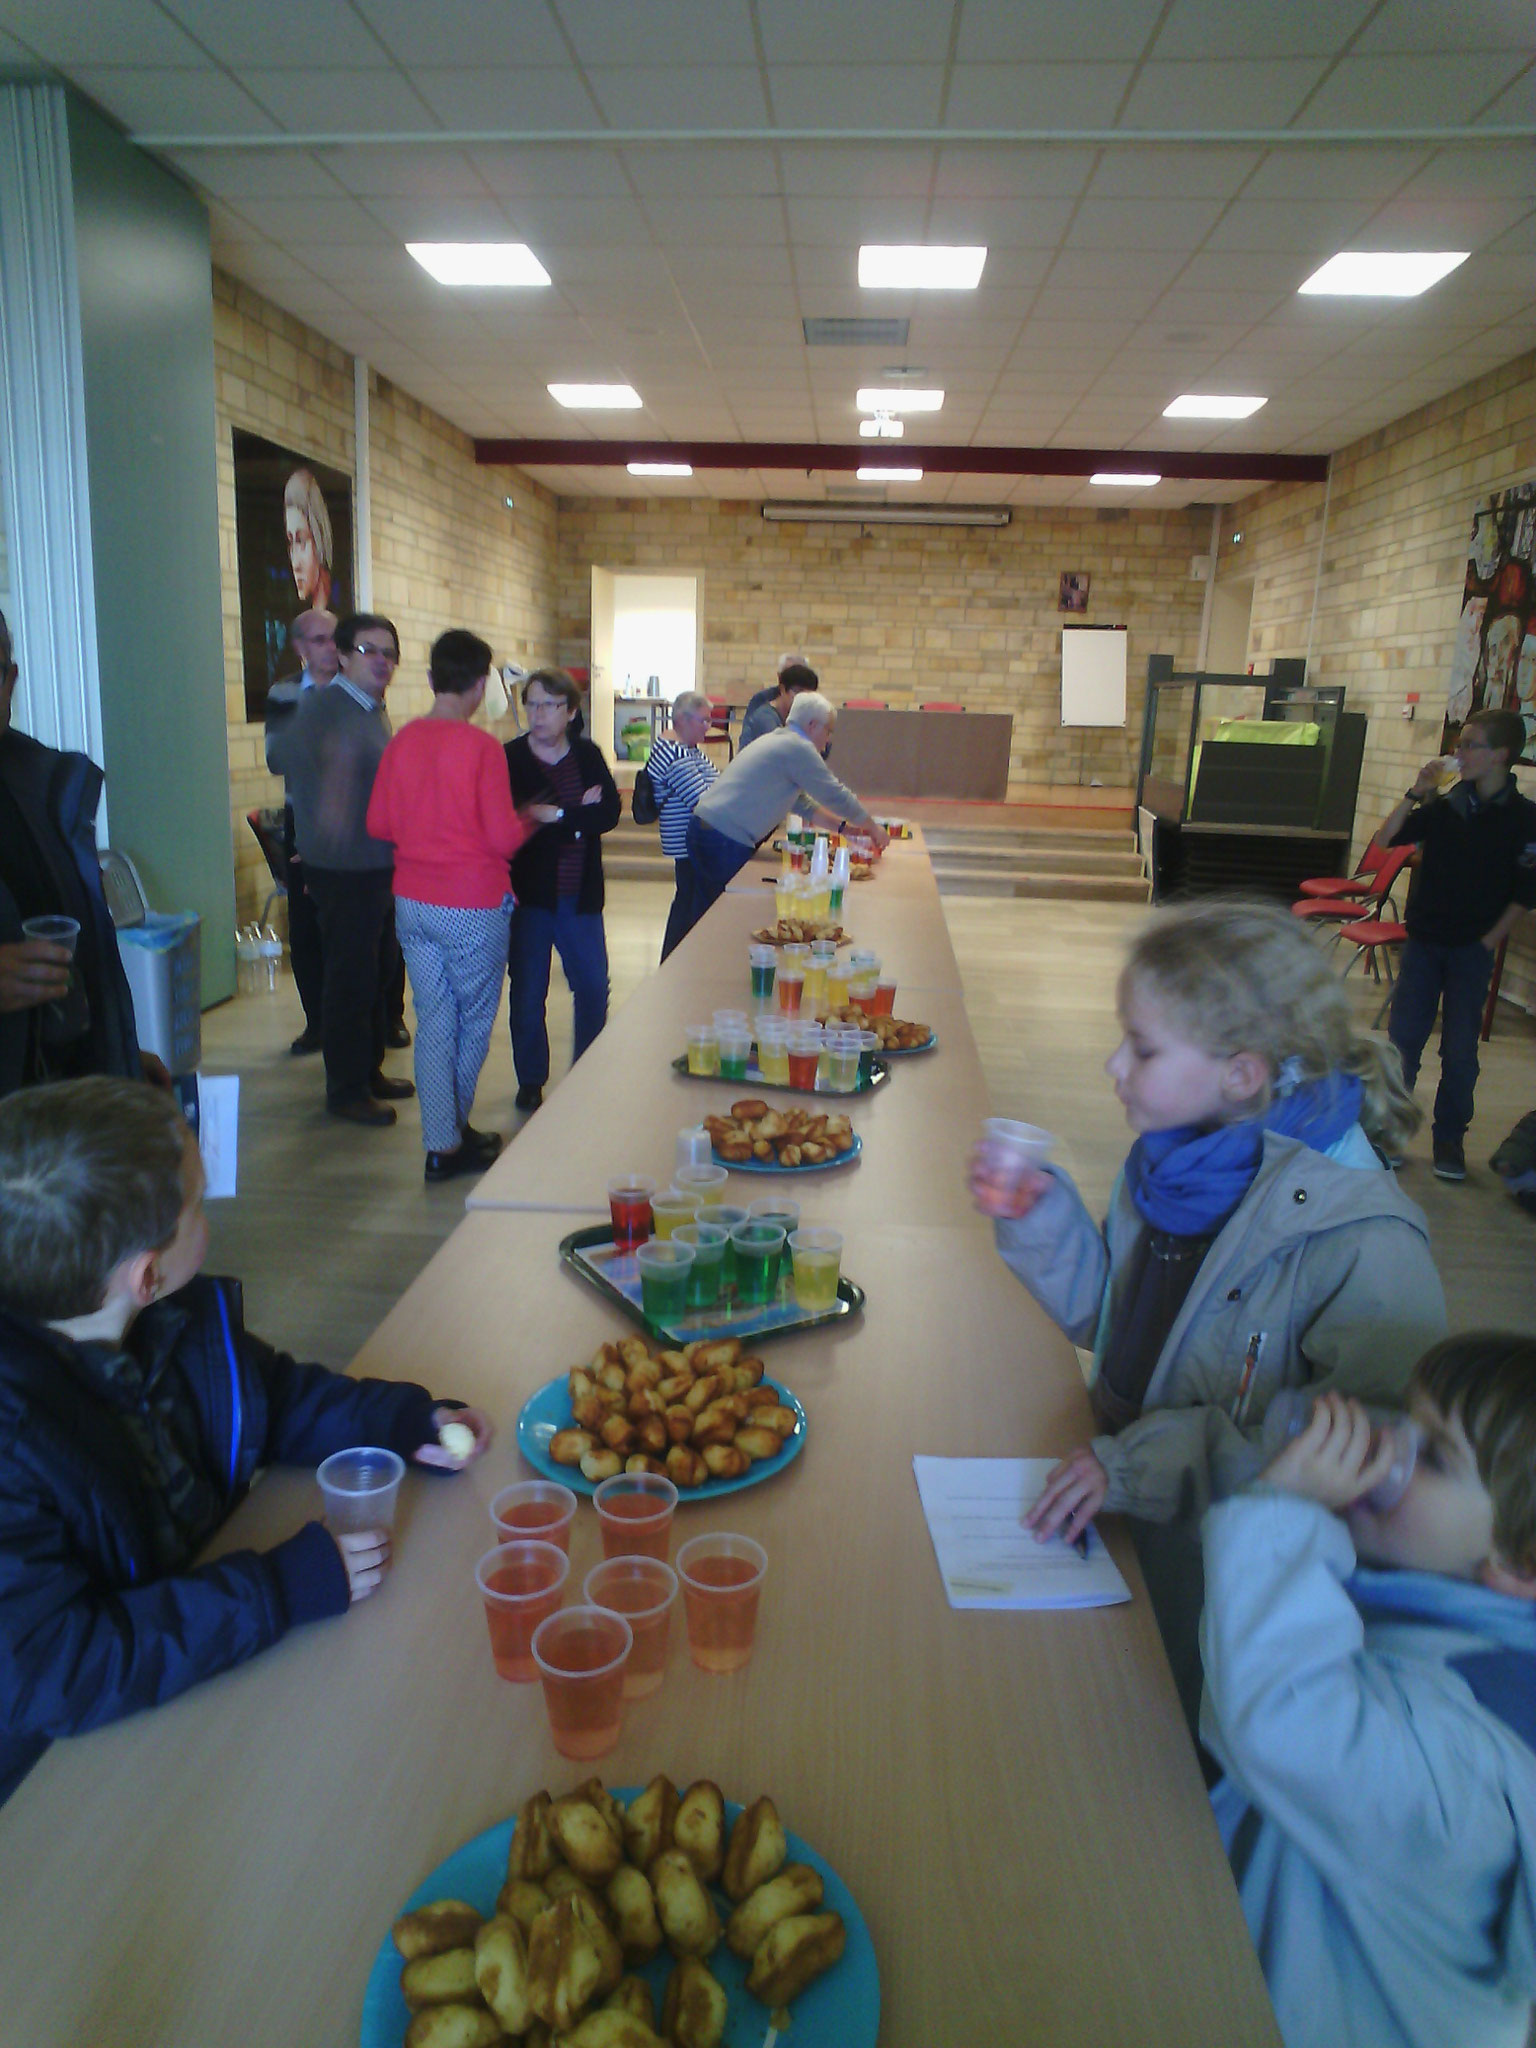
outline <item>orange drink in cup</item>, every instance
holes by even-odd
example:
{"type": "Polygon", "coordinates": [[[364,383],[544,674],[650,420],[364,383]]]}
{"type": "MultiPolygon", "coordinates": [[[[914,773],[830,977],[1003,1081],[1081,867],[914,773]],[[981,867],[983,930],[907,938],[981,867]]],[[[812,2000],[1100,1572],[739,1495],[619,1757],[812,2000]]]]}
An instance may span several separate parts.
{"type": "Polygon", "coordinates": [[[504,1543],[533,1540],[553,1544],[568,1554],[571,1528],[578,1503],[575,1492],[556,1482],[537,1480],[510,1484],[492,1498],[489,1512],[498,1532],[498,1540],[504,1543]]]}
{"type": "Polygon", "coordinates": [[[693,1537],[679,1549],[676,1570],[682,1586],[690,1652],[694,1664],[711,1673],[725,1673],[744,1667],[752,1655],[759,1601],[767,1564],[766,1551],[751,1538],[731,1533],[693,1537]]]}
{"type": "Polygon", "coordinates": [[[678,1592],[678,1580],[671,1567],[655,1559],[643,1557],[614,1557],[598,1565],[587,1573],[583,1588],[586,1604],[623,1615],[631,1629],[634,1644],[624,1673],[623,1698],[627,1700],[648,1696],[660,1687],[664,1679],[672,1612],[678,1592]]]}
{"type": "Polygon", "coordinates": [[[617,1744],[622,1725],[624,1673],[633,1643],[631,1627],[622,1616],[598,1607],[580,1605],[550,1614],[534,1632],[532,1652],[542,1686],[554,1747],[564,1757],[582,1762],[605,1755],[617,1744]]]}
{"type": "Polygon", "coordinates": [[[593,1496],[606,1560],[621,1556],[644,1556],[667,1562],[672,1520],[679,1495],[677,1487],[661,1474],[622,1472],[598,1484],[593,1496]]]}
{"type": "Polygon", "coordinates": [[[500,1677],[515,1682],[533,1682],[539,1675],[532,1656],[531,1641],[538,1626],[560,1606],[570,1562],[566,1552],[550,1542],[516,1541],[498,1545],[481,1558],[475,1570],[485,1609],[495,1669],[500,1677]]]}

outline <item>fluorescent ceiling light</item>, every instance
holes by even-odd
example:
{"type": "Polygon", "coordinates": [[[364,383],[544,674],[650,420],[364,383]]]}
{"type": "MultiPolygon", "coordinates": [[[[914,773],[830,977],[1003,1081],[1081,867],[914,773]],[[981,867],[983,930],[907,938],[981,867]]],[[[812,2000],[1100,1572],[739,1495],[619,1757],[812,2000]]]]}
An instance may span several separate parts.
{"type": "Polygon", "coordinates": [[[864,438],[903,438],[905,429],[903,422],[887,414],[881,413],[870,419],[862,420],[859,425],[860,436],[864,438]]]}
{"type": "Polygon", "coordinates": [[[440,283],[454,287],[548,287],[552,278],[527,245],[522,243],[418,243],[406,244],[408,253],[440,283]]]}
{"type": "Polygon", "coordinates": [[[548,393],[561,405],[573,409],[638,409],[643,404],[639,394],[628,384],[594,384],[552,383],[547,386],[548,393]]]}
{"type": "Polygon", "coordinates": [[[1134,487],[1138,488],[1154,486],[1162,480],[1160,474],[1103,472],[1092,473],[1089,480],[1092,485],[1108,487],[1134,487]]]}
{"type": "Polygon", "coordinates": [[[892,482],[911,483],[921,481],[924,473],[921,468],[910,468],[870,466],[859,468],[856,472],[857,480],[861,482],[888,483],[892,482]]]}
{"type": "Polygon", "coordinates": [[[858,283],[865,289],[934,290],[972,290],[978,286],[987,255],[985,246],[862,245],[859,250],[858,283]]]}
{"type": "Polygon", "coordinates": [[[1423,293],[1465,261],[1470,252],[1355,252],[1336,254],[1297,288],[1300,294],[1399,297],[1412,297],[1423,293]]]}
{"type": "Polygon", "coordinates": [[[635,476],[670,477],[691,477],[693,473],[692,465],[684,463],[648,462],[640,461],[627,463],[628,473],[635,476]]]}
{"type": "Polygon", "coordinates": [[[1234,396],[1182,394],[1164,409],[1163,417],[1209,419],[1241,419],[1249,417],[1266,404],[1267,398],[1260,396],[1234,396]]]}
{"type": "Polygon", "coordinates": [[[861,387],[856,394],[856,406],[859,411],[869,413],[932,412],[941,409],[945,395],[943,389],[916,389],[900,387],[861,387]]]}

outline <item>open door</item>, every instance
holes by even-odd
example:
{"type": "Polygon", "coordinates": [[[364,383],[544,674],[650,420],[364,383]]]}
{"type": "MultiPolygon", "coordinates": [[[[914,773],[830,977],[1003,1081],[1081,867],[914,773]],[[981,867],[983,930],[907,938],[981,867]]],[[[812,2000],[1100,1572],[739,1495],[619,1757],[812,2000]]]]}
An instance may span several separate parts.
{"type": "Polygon", "coordinates": [[[591,737],[599,747],[611,768],[615,764],[614,671],[613,643],[616,577],[613,572],[594,566],[591,570],[591,604],[589,701],[591,714],[591,737]]]}

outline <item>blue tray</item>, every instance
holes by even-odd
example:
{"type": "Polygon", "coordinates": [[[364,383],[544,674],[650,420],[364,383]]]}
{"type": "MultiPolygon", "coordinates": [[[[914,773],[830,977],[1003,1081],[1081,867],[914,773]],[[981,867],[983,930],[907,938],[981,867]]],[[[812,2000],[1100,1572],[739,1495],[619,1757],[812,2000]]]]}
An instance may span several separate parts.
{"type": "MultiPolygon", "coordinates": [[[[796,1835],[788,1833],[788,1861],[808,1864],[823,1877],[825,1908],[839,1913],[846,1927],[846,1950],[837,1964],[805,1990],[792,2006],[793,2027],[787,2039],[797,2048],[876,2048],[881,1998],[878,1971],[871,1935],[851,1894],[830,1864],[796,1835]]],[[[447,1856],[402,1903],[402,1913],[444,1897],[460,1898],[489,1916],[505,1876],[515,1821],[505,1819],[447,1856]]],[[[367,1980],[359,2039],[361,2048],[401,2048],[410,2016],[398,1986],[402,1962],[387,1931],[367,1980]]],[[[707,1963],[728,1993],[728,2016],[721,2048],[760,2048],[770,2021],[770,2012],[744,1989],[748,1965],[720,1941],[707,1963]]],[[[665,1951],[638,1971],[652,1987],[658,2021],[672,1959],[665,1951]]],[[[643,1788],[610,1788],[626,1806],[643,1788]]],[[[726,1801],[727,1821],[733,1825],[742,1808],[734,1801],[726,1801]]]]}
{"type": "MultiPolygon", "coordinates": [[[[556,1431],[574,1426],[567,1375],[560,1375],[537,1390],[525,1404],[516,1423],[519,1448],[526,1461],[543,1476],[582,1495],[592,1496],[596,1486],[575,1466],[558,1465],[549,1455],[547,1445],[556,1431]]],[[[730,1479],[710,1478],[701,1488],[679,1488],[679,1504],[710,1500],[766,1482],[786,1467],[803,1449],[807,1427],[806,1414],[798,1398],[781,1384],[765,1377],[763,1384],[773,1387],[783,1405],[795,1412],[796,1426],[780,1453],[771,1459],[754,1462],[746,1474],[730,1479]]]]}
{"type": "MultiPolygon", "coordinates": [[[[795,1178],[800,1176],[843,1169],[856,1163],[863,1150],[861,1135],[854,1133],[850,1149],[829,1160],[818,1164],[789,1167],[775,1162],[752,1160],[744,1162],[726,1159],[712,1148],[712,1159],[714,1164],[726,1167],[730,1173],[753,1174],[795,1178]]],[[[845,1101],[855,1098],[841,1097],[845,1101]]]]}
{"type": "Polygon", "coordinates": [[[808,1311],[799,1306],[782,1274],[772,1302],[747,1306],[729,1298],[709,1308],[687,1311],[675,1323],[659,1324],[645,1315],[637,1261],[631,1254],[616,1253],[610,1224],[588,1226],[567,1235],[558,1245],[560,1260],[660,1343],[674,1348],[696,1340],[733,1337],[755,1346],[775,1337],[834,1323],[862,1309],[866,1298],[862,1289],[845,1277],[839,1277],[836,1300],[827,1309],[808,1311]]]}

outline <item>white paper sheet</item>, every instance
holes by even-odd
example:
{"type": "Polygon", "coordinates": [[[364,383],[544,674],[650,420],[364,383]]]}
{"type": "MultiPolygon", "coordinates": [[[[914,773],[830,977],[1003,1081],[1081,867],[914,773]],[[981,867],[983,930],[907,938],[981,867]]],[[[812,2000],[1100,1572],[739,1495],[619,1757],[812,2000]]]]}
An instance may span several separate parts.
{"type": "Polygon", "coordinates": [[[211,1076],[198,1072],[198,1141],[206,1178],[205,1199],[232,1198],[237,1194],[239,1077],[235,1075],[211,1076]]]}
{"type": "Polygon", "coordinates": [[[966,1459],[914,1456],[914,1472],[947,1598],[953,1608],[1006,1609],[1078,1608],[1120,1603],[1131,1595],[1095,1528],[1089,1528],[1087,1557],[1056,1537],[1040,1543],[1022,1524],[1022,1514],[1043,1489],[1054,1459],[966,1459]]]}

